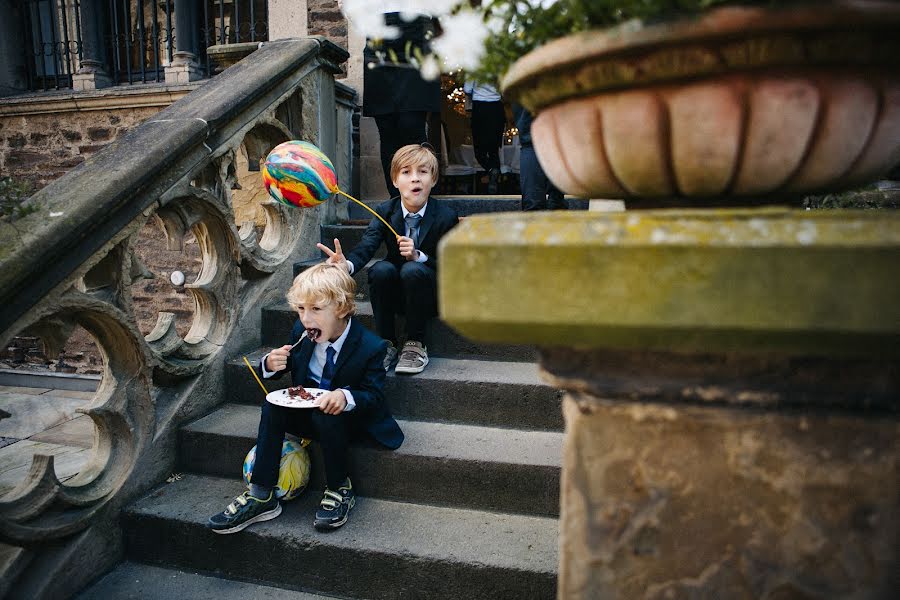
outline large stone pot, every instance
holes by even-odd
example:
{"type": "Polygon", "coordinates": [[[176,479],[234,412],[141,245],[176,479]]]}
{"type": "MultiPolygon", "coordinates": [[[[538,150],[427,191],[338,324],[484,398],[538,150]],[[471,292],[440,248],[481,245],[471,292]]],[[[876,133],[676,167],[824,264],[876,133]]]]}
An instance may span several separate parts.
{"type": "Polygon", "coordinates": [[[537,155],[553,183],[570,194],[596,198],[692,198],[699,204],[728,196],[743,204],[749,200],[851,187],[870,181],[900,162],[900,2],[828,2],[788,8],[728,7],[711,11],[696,18],[638,28],[626,26],[606,31],[583,32],[545,45],[516,62],[503,80],[504,93],[538,114],[532,130],[537,155]]]}

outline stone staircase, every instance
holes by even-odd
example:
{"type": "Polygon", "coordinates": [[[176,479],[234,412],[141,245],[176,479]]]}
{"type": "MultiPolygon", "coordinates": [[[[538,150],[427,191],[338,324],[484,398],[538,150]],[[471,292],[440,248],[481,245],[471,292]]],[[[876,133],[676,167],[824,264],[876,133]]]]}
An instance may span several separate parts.
{"type": "MultiPolygon", "coordinates": [[[[217,535],[205,529],[205,521],[244,489],[240,476],[243,457],[254,443],[263,394],[238,355],[227,362],[224,371],[226,398],[216,411],[182,428],[179,447],[180,479],[161,485],[123,511],[126,562],[82,593],[81,598],[172,597],[171,589],[183,590],[179,597],[412,598],[554,598],[556,591],[560,467],[563,423],[560,408],[561,393],[541,381],[532,348],[478,345],[464,338],[436,319],[426,335],[431,361],[424,373],[411,377],[388,374],[385,394],[407,440],[393,452],[371,444],[356,444],[351,450],[351,475],[359,498],[347,526],[329,534],[314,531],[311,520],[325,484],[318,447],[311,445],[313,471],[308,492],[285,506],[281,516],[233,535],[217,535]]],[[[246,356],[253,363],[270,348],[286,342],[295,316],[286,303],[263,308],[261,347],[246,356]]],[[[322,239],[338,238],[351,249],[364,226],[344,225],[323,228],[322,239]]],[[[481,212],[515,207],[510,199],[450,200],[481,212]]],[[[362,295],[356,317],[373,329],[364,271],[356,276],[362,295]]],[[[266,383],[270,390],[291,385],[289,378],[266,383]]]]}

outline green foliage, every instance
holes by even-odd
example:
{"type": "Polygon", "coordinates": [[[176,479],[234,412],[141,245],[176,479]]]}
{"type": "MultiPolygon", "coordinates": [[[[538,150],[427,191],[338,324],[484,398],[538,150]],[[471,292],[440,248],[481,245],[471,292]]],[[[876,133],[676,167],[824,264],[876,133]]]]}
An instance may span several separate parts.
{"type": "Polygon", "coordinates": [[[582,31],[610,27],[638,18],[646,23],[698,13],[715,6],[729,4],[778,4],[777,0],[561,0],[542,8],[540,0],[491,0],[483,3],[481,8],[488,24],[495,20],[498,25],[491,30],[501,32],[490,34],[485,43],[485,55],[478,70],[470,74],[475,80],[497,84],[513,62],[528,52],[554,39],[582,31]]]}
{"type": "Polygon", "coordinates": [[[33,206],[22,206],[23,202],[32,195],[32,187],[26,182],[18,182],[9,177],[2,177],[0,180],[0,219],[8,221],[12,221],[36,210],[33,206]]]}

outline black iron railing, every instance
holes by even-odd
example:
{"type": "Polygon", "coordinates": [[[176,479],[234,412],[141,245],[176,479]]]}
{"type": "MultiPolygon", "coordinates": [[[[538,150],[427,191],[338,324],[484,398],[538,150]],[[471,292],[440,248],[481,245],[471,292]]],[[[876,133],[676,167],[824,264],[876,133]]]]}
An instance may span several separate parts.
{"type": "Polygon", "coordinates": [[[30,89],[58,89],[71,87],[73,74],[80,64],[82,51],[80,9],[78,0],[25,0],[23,13],[26,20],[24,31],[25,38],[26,70],[30,89]]]}
{"type": "Polygon", "coordinates": [[[174,54],[174,16],[172,0],[160,3],[153,0],[110,0],[108,33],[106,37],[107,57],[110,72],[115,84],[156,82],[165,81],[164,67],[172,62],[174,54]]]}
{"type": "Polygon", "coordinates": [[[103,56],[97,57],[115,85],[165,81],[165,67],[175,61],[178,50],[186,50],[194,55],[209,77],[213,71],[205,49],[214,45],[268,40],[268,0],[207,0],[192,10],[192,21],[188,39],[182,46],[176,43],[176,13],[179,5],[187,7],[189,0],[109,0],[98,3],[99,14],[82,14],[81,0],[22,0],[29,89],[35,90],[72,88],[72,75],[78,71],[82,60],[82,23],[84,18],[97,19],[97,30],[102,32],[103,56]]]}

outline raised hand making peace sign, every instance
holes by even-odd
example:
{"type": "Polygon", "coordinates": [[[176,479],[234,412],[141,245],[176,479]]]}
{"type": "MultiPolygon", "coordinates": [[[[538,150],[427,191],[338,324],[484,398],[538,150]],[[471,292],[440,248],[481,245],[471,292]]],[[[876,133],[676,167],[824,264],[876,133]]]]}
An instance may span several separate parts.
{"type": "Polygon", "coordinates": [[[339,239],[335,238],[334,243],[335,248],[333,251],[325,245],[321,243],[317,243],[317,247],[328,256],[326,262],[340,266],[345,269],[349,274],[350,270],[349,264],[344,255],[342,249],[339,239]]]}

